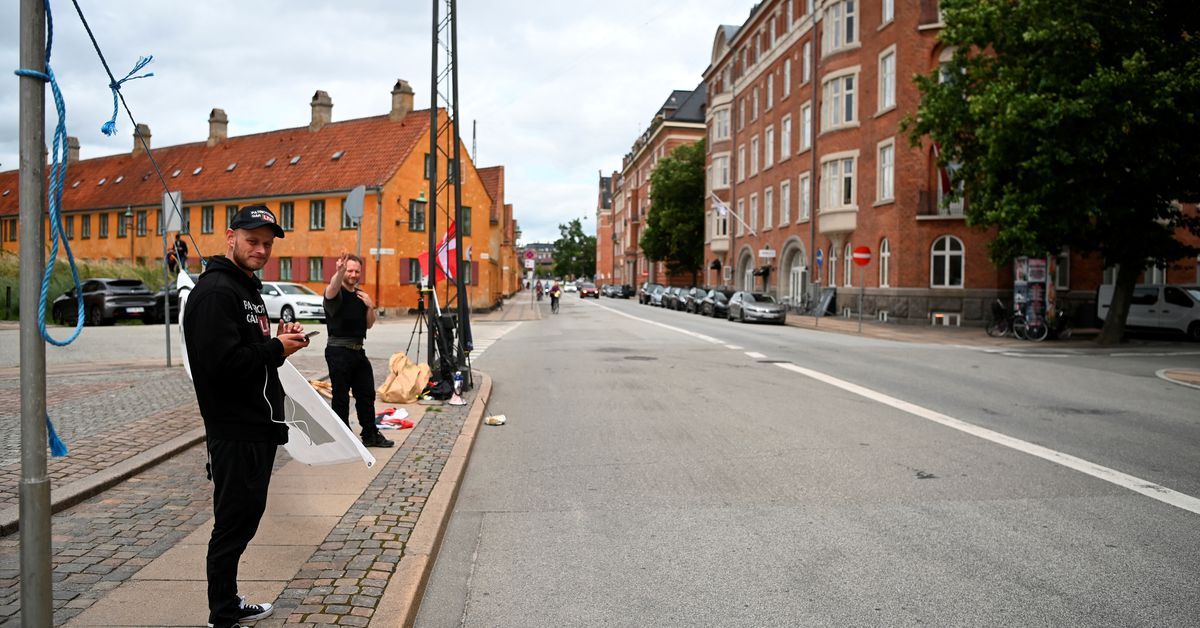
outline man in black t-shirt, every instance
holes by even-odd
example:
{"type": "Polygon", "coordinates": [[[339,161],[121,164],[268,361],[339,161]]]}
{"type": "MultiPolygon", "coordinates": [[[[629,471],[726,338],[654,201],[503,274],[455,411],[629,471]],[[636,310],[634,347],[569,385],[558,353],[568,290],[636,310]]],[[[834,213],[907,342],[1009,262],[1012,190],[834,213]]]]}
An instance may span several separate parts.
{"type": "Polygon", "coordinates": [[[366,332],[375,322],[376,316],[371,298],[357,286],[361,278],[362,260],[357,256],[343,252],[336,263],[336,270],[324,292],[324,306],[329,336],[325,352],[332,389],[332,409],[348,425],[350,391],[354,395],[356,412],[360,426],[363,444],[368,447],[391,447],[395,444],[381,434],[375,424],[375,388],[373,370],[363,348],[366,332]]]}

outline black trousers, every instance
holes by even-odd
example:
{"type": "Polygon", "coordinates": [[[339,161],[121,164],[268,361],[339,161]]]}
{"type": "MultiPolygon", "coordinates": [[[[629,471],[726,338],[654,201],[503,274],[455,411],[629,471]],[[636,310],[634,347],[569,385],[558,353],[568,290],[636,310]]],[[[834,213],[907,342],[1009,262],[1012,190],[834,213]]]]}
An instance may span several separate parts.
{"type": "Polygon", "coordinates": [[[372,366],[363,351],[341,347],[327,346],[325,352],[331,382],[332,394],[331,406],[335,413],[349,426],[349,395],[352,390],[355,400],[355,409],[363,437],[379,432],[375,423],[375,412],[374,405],[376,393],[372,366]]]}
{"type": "Polygon", "coordinates": [[[208,438],[207,445],[214,489],[214,528],[209,542],[206,566],[208,585],[209,623],[218,627],[233,625],[238,617],[235,613],[239,606],[237,579],[238,565],[241,555],[255,535],[266,506],[269,483],[277,446],[271,443],[231,441],[208,438]]]}

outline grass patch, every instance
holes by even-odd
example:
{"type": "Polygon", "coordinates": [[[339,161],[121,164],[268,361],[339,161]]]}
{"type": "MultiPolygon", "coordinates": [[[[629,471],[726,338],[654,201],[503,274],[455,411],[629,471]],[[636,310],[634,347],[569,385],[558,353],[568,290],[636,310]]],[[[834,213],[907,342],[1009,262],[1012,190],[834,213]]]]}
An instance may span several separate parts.
{"type": "MultiPolygon", "coordinates": [[[[76,265],[81,281],[92,278],[104,277],[136,279],[142,280],[153,293],[163,287],[163,274],[161,266],[145,266],[122,262],[93,262],[77,260],[76,265]]],[[[3,252],[0,256],[0,318],[7,320],[18,320],[20,316],[20,296],[19,259],[18,255],[10,252],[3,252]]],[[[74,287],[69,267],[64,256],[61,252],[51,278],[49,291],[47,295],[47,321],[50,316],[50,304],[55,298],[74,287]]],[[[36,302],[32,307],[36,310],[36,302]]]]}

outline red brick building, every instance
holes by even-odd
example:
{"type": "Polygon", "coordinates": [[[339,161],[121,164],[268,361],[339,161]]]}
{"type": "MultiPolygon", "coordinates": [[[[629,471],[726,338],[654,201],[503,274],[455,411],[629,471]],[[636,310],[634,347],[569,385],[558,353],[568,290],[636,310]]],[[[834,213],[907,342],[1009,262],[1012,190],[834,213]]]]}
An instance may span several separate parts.
{"type": "MultiPolygon", "coordinates": [[[[641,250],[640,241],[646,217],[652,209],[650,199],[650,177],[659,160],[666,156],[678,146],[693,143],[703,138],[705,133],[705,112],[707,92],[703,82],[695,90],[674,90],[655,115],[650,126],[638,139],[623,160],[622,168],[613,187],[613,220],[611,229],[614,254],[611,283],[626,284],[636,286],[645,281],[677,285],[691,284],[691,276],[668,277],[663,262],[650,263],[641,250]]],[[[598,220],[598,241],[601,239],[598,220]]]]}
{"type": "MultiPolygon", "coordinates": [[[[704,80],[708,87],[708,188],[731,212],[723,217],[714,204],[706,217],[706,282],[767,291],[789,304],[799,304],[828,288],[836,289],[838,310],[856,309],[860,287],[865,287],[864,312],[867,316],[920,323],[982,321],[994,297],[1012,298],[1013,269],[992,264],[986,250],[994,232],[967,226],[962,201],[948,202],[949,173],[937,167],[932,144],[912,148],[899,127],[902,118],[916,111],[921,97],[911,77],[934,71],[952,53],[936,41],[942,24],[936,0],[767,0],[755,6],[745,24],[717,28],[704,80]],[[863,268],[852,264],[851,251],[857,246],[869,247],[873,260],[863,268]]],[[[1064,253],[1051,265],[1059,299],[1075,306],[1089,302],[1105,277],[1098,260],[1064,253]]],[[[1198,281],[1194,260],[1164,272],[1149,272],[1145,280],[1198,281]]]]}
{"type": "MultiPolygon", "coordinates": [[[[212,110],[207,141],[151,149],[170,189],[182,192],[182,231],[190,235],[191,269],[198,269],[200,255],[224,254],[226,226],[238,207],[262,202],[274,211],[288,236],[276,242],[271,262],[261,271],[264,280],[291,280],[318,289],[333,274],[335,257],[343,250],[354,251],[359,247],[359,226],[344,210],[347,193],[360,184],[367,189],[361,226],[361,249],[365,259],[364,287],[381,307],[402,310],[415,307],[420,270],[416,258],[427,250],[429,110],[413,110],[413,92],[405,81],[397,82],[392,92],[392,108],[386,115],[336,122],[332,121],[332,102],[327,93],[318,90],[311,101],[312,119],[309,126],[228,138],[226,112],[212,110]]],[[[131,153],[84,160],[79,158],[77,141],[71,147],[63,203],[64,227],[77,258],[87,260],[162,264],[162,186],[137,135],[150,141],[150,128],[139,124],[131,153]]],[[[512,206],[505,203],[502,166],[477,171],[468,157],[460,170],[463,212],[458,228],[473,255],[465,270],[471,307],[487,308],[517,287],[512,206]]],[[[18,171],[0,172],[0,251],[16,253],[18,228],[18,171]]],[[[441,211],[437,223],[438,240],[450,222],[441,211]]],[[[438,209],[451,206],[448,185],[438,209]]],[[[447,173],[447,161],[439,156],[438,172],[447,173]]]]}
{"type": "Polygon", "coordinates": [[[614,267],[615,257],[613,221],[612,186],[614,177],[606,176],[600,173],[597,197],[596,220],[597,229],[596,242],[596,268],[594,280],[598,286],[613,284],[620,284],[615,277],[614,267]]]}

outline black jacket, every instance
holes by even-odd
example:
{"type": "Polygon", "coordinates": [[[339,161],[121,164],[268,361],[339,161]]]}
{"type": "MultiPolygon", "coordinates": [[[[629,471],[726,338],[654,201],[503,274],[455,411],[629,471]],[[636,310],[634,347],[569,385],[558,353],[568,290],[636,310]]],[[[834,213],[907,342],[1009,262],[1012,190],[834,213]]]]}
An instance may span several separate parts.
{"type": "Polygon", "coordinates": [[[287,442],[287,427],[281,422],[284,416],[283,393],[277,370],[284,362],[283,344],[270,336],[270,320],[260,295],[261,281],[248,275],[224,256],[213,256],[187,299],[183,320],[184,333],[188,357],[201,414],[209,437],[223,440],[283,443],[287,442]]]}

